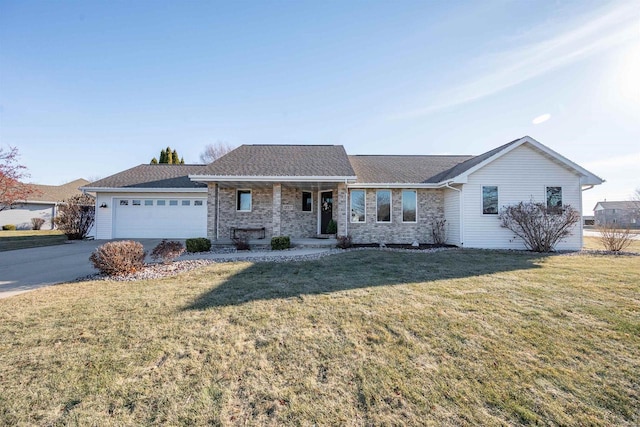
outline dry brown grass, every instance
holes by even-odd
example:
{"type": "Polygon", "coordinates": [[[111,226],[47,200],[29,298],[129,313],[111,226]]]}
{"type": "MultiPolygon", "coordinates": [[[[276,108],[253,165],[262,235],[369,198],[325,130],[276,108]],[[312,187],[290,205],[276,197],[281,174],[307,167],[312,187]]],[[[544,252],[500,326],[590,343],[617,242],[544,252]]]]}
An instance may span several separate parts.
{"type": "Polygon", "coordinates": [[[640,421],[640,256],[545,256],[528,253],[466,250],[429,254],[356,251],[313,261],[282,264],[223,263],[168,279],[133,283],[89,282],[51,287],[0,301],[0,420],[6,425],[127,425],[136,424],[203,425],[494,425],[517,424],[574,425],[637,425],[640,421]]]}
{"type": "MultiPolygon", "coordinates": [[[[591,250],[599,250],[604,251],[605,249],[599,237],[584,236],[584,242],[584,246],[583,244],[584,249],[591,250]]],[[[627,248],[624,249],[625,252],[631,252],[640,253],[640,239],[634,239],[627,248]]]]}

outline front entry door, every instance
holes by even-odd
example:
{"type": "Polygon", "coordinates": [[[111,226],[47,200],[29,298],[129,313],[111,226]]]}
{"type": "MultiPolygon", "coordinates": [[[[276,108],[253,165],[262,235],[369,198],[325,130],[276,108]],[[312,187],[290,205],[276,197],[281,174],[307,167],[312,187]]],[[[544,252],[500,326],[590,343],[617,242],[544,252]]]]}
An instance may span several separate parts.
{"type": "Polygon", "coordinates": [[[332,191],[321,192],[320,203],[320,234],[329,234],[327,230],[329,223],[332,218],[333,200],[333,195],[332,191]]]}

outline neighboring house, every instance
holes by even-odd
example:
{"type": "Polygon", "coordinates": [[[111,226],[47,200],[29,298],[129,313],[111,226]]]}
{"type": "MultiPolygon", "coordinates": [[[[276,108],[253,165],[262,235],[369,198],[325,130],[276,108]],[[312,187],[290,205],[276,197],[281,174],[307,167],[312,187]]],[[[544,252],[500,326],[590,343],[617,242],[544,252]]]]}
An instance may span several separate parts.
{"type": "Polygon", "coordinates": [[[601,201],[603,202],[598,202],[594,208],[595,224],[599,226],[607,225],[608,224],[623,228],[640,228],[640,201],[601,201]]]}
{"type": "Polygon", "coordinates": [[[43,218],[45,221],[41,228],[43,230],[55,228],[51,220],[57,215],[58,206],[64,201],[73,196],[82,194],[78,187],[86,185],[90,182],[84,179],[78,179],[60,186],[29,184],[33,191],[32,199],[16,203],[0,212],[0,225],[11,224],[15,225],[19,229],[32,229],[31,218],[43,218]]]}
{"type": "MultiPolygon", "coordinates": [[[[355,243],[432,243],[432,231],[439,221],[446,220],[446,238],[448,243],[462,247],[485,248],[524,248],[523,243],[508,230],[500,227],[498,213],[501,207],[522,201],[543,201],[551,206],[569,204],[581,211],[582,191],[602,183],[603,180],[530,137],[523,137],[478,156],[347,155],[342,146],[322,145],[243,145],[208,165],[141,165],[87,185],[84,190],[96,193],[97,239],[158,237],[179,238],[206,236],[221,242],[228,241],[236,229],[249,229],[253,237],[287,235],[294,239],[313,237],[327,233],[330,220],[337,222],[337,235],[350,235],[355,243]]],[[[580,249],[582,245],[582,223],[578,222],[571,235],[559,245],[558,249],[580,249]]]]}

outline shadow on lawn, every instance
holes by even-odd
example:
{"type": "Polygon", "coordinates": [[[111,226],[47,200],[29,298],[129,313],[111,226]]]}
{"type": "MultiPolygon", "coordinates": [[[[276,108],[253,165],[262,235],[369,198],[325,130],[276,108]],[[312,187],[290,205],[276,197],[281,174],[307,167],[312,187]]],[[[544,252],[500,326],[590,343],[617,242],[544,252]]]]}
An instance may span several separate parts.
{"type": "Polygon", "coordinates": [[[368,251],[356,251],[325,257],[319,260],[278,263],[256,263],[241,271],[197,298],[184,309],[191,310],[200,310],[212,307],[239,305],[250,301],[276,299],[335,292],[368,287],[385,286],[479,276],[493,273],[536,268],[541,268],[535,263],[546,256],[538,253],[477,250],[457,250],[434,253],[422,253],[392,252],[372,250],[368,251]]]}

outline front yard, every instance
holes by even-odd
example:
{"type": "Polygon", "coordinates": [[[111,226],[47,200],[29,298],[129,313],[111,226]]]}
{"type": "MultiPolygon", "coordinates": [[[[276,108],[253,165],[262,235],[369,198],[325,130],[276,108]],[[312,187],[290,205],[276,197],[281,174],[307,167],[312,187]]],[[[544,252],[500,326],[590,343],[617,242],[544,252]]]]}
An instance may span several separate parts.
{"type": "Polygon", "coordinates": [[[68,240],[66,235],[64,235],[60,230],[22,230],[14,231],[0,230],[0,252],[4,251],[29,248],[62,244],[68,240]]]}
{"type": "Polygon", "coordinates": [[[304,262],[219,264],[160,280],[133,282],[96,281],[50,287],[0,301],[0,423],[7,425],[129,425],[133,424],[312,425],[492,425],[519,424],[572,425],[638,425],[640,421],[640,256],[539,255],[522,252],[455,250],[429,254],[361,250],[304,262]]]}

